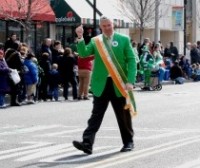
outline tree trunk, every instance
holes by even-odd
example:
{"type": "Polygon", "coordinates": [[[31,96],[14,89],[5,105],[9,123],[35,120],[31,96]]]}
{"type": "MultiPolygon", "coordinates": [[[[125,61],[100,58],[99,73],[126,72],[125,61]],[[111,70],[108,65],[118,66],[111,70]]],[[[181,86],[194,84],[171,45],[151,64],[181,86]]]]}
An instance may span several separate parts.
{"type": "Polygon", "coordinates": [[[142,45],[144,38],[144,27],[143,23],[141,23],[140,28],[140,42],[142,45]]]}
{"type": "Polygon", "coordinates": [[[25,32],[24,41],[29,47],[31,44],[31,27],[30,23],[25,23],[25,28],[24,26],[25,32]]]}

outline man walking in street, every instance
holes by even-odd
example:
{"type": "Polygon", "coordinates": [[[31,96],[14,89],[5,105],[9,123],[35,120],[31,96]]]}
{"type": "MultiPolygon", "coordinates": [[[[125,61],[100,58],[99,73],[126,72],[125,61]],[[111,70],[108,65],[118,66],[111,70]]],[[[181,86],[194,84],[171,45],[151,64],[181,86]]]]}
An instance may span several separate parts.
{"type": "Polygon", "coordinates": [[[88,154],[92,154],[92,149],[94,142],[96,134],[101,124],[106,110],[108,106],[109,102],[111,102],[113,108],[116,116],[121,135],[123,146],[120,151],[123,152],[131,151],[134,147],[133,137],[134,133],[132,126],[131,115],[135,115],[136,111],[134,99],[132,91],[136,78],[136,63],[135,56],[132,49],[129,37],[118,33],[114,32],[114,27],[113,23],[111,19],[104,16],[100,18],[100,27],[103,33],[93,38],[92,38],[89,44],[85,46],[85,42],[83,38],[83,29],[82,25],[76,28],[76,33],[78,37],[78,43],[77,47],[80,57],[86,57],[94,54],[94,64],[92,76],[91,81],[91,88],[94,97],[92,113],[90,118],[88,121],[88,125],[83,134],[83,142],[73,141],[74,147],[88,154]]]}

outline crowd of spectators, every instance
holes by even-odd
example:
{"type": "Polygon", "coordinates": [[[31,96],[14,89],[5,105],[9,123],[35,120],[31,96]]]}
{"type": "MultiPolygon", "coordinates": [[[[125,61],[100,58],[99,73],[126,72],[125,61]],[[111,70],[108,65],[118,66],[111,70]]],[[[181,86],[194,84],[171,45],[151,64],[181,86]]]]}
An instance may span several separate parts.
{"type": "MultiPolygon", "coordinates": [[[[174,46],[173,42],[170,42],[164,47],[161,42],[157,43],[151,42],[149,38],[145,38],[143,44],[141,45],[137,45],[137,51],[135,52],[138,56],[140,61],[138,63],[138,80],[144,82],[144,88],[148,90],[150,83],[150,78],[152,73],[156,68],[158,72],[158,77],[160,84],[164,80],[168,81],[170,80],[174,82],[176,84],[183,84],[185,80],[189,80],[198,81],[200,80],[200,41],[197,41],[197,43],[191,44],[192,43],[187,43],[186,50],[186,55],[179,54],[179,52],[176,46],[174,46]],[[142,78],[141,76],[142,73],[142,78]]],[[[137,43],[133,40],[132,44],[134,49],[137,43]]]]}
{"type": "MultiPolygon", "coordinates": [[[[10,106],[19,106],[25,103],[28,104],[33,104],[37,101],[57,101],[60,99],[59,94],[62,89],[62,97],[66,100],[70,99],[77,100],[87,100],[89,99],[88,95],[90,82],[90,78],[92,71],[93,56],[84,59],[79,57],[76,48],[76,38],[72,44],[64,49],[60,41],[54,40],[47,38],[43,41],[40,48],[37,52],[33,53],[28,45],[17,40],[16,34],[12,34],[5,44],[0,44],[0,108],[5,108],[5,95],[10,93],[10,106]],[[18,84],[14,84],[10,79],[9,75],[12,69],[16,69],[20,76],[21,80],[18,84]],[[69,91],[70,86],[72,89],[72,93],[70,96],[69,91]]],[[[137,82],[143,82],[146,89],[148,90],[150,78],[153,71],[158,72],[158,80],[161,84],[165,80],[171,80],[178,84],[182,84],[187,79],[196,81],[200,81],[200,41],[193,44],[187,42],[186,55],[180,55],[176,46],[171,42],[164,47],[161,42],[156,44],[149,39],[145,38],[143,44],[139,45],[136,41],[132,41],[133,50],[136,56],[136,61],[138,65],[138,73],[137,82]]]]}
{"type": "Polygon", "coordinates": [[[62,90],[62,95],[64,100],[68,100],[70,95],[69,94],[69,87],[72,87],[72,98],[69,99],[77,100],[89,100],[88,94],[90,77],[92,68],[92,62],[93,58],[91,55],[91,58],[86,60],[79,60],[77,51],[76,50],[76,46],[70,46],[63,48],[60,41],[54,40],[47,38],[42,42],[41,47],[37,52],[33,53],[29,46],[25,43],[21,43],[17,38],[16,34],[12,34],[5,44],[1,44],[0,53],[0,108],[6,107],[5,102],[5,95],[8,94],[10,95],[10,106],[20,106],[24,104],[33,104],[37,101],[49,101],[47,100],[55,101],[59,101],[59,90],[62,90]],[[14,84],[10,78],[10,73],[13,69],[17,70],[21,79],[19,83],[14,84]],[[81,78],[80,83],[78,76],[80,72],[81,78]]]}

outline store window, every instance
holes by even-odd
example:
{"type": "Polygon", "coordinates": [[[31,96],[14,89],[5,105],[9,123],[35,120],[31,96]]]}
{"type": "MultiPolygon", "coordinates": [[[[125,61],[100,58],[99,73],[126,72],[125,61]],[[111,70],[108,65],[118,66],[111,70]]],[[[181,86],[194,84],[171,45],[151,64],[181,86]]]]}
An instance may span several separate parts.
{"type": "Polygon", "coordinates": [[[56,40],[57,40],[61,41],[63,46],[65,47],[71,45],[69,44],[73,42],[73,40],[72,28],[71,27],[61,26],[57,26],[56,29],[56,40]]]}
{"type": "Polygon", "coordinates": [[[4,43],[6,39],[6,22],[2,20],[0,20],[0,43],[4,43]]]}
{"type": "Polygon", "coordinates": [[[34,25],[31,25],[31,26],[28,33],[27,34],[25,28],[23,28],[23,40],[20,41],[25,42],[26,42],[30,48],[34,51],[35,41],[35,30],[34,25]]]}
{"type": "Polygon", "coordinates": [[[15,33],[16,34],[19,41],[22,41],[21,36],[21,25],[19,23],[10,21],[9,23],[8,21],[8,33],[9,37],[12,33],[15,33]]]}
{"type": "Polygon", "coordinates": [[[36,50],[38,50],[42,47],[41,46],[42,43],[45,38],[48,38],[48,33],[49,35],[48,28],[49,24],[46,22],[37,22],[36,25],[37,32],[36,30],[37,34],[36,32],[36,50]]]}

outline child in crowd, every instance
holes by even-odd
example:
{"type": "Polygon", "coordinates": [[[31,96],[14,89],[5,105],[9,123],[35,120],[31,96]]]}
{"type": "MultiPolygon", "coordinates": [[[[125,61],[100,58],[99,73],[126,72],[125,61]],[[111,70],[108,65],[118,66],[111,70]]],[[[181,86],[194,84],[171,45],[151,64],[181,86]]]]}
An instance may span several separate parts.
{"type": "Polygon", "coordinates": [[[195,81],[200,81],[200,67],[199,63],[195,63],[197,64],[192,64],[192,73],[191,78],[195,81]]]}
{"type": "Polygon", "coordinates": [[[50,96],[52,100],[53,97],[55,101],[58,101],[59,93],[59,92],[60,76],[58,70],[58,64],[54,63],[52,66],[52,68],[49,73],[49,96],[50,96]]]}
{"type": "Polygon", "coordinates": [[[28,68],[28,70],[24,75],[24,77],[26,88],[27,97],[28,103],[32,104],[34,103],[34,99],[36,91],[36,87],[38,80],[38,69],[36,64],[34,63],[33,58],[35,57],[32,53],[28,53],[27,56],[24,61],[24,65],[28,68]]]}

